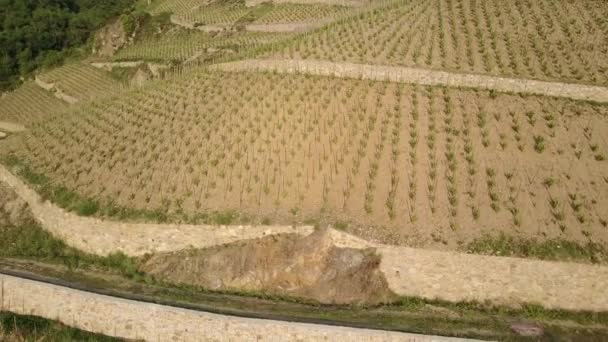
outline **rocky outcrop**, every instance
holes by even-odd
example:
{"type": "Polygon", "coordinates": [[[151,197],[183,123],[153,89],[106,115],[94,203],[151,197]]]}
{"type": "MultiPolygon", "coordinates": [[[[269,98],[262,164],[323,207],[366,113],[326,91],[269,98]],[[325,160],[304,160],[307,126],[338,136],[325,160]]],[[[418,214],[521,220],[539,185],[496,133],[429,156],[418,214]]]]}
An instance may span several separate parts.
{"type": "Polygon", "coordinates": [[[329,304],[375,304],[389,302],[396,297],[389,289],[383,274],[379,269],[380,257],[373,248],[360,249],[336,247],[329,230],[319,230],[305,237],[294,234],[277,235],[205,249],[180,251],[153,255],[142,264],[140,270],[166,282],[190,285],[216,290],[249,291],[300,297],[310,299],[329,304]]]}
{"type": "Polygon", "coordinates": [[[95,55],[103,57],[111,57],[122,47],[129,41],[121,20],[117,18],[117,20],[107,25],[96,33],[92,53],[95,55]]]}

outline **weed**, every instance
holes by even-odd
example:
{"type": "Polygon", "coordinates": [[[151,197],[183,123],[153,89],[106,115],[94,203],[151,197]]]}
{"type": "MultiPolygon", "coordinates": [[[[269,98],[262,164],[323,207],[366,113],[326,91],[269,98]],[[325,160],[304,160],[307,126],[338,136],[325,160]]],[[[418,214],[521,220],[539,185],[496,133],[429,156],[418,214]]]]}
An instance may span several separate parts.
{"type": "Polygon", "coordinates": [[[542,184],[546,187],[549,188],[554,185],[556,181],[555,179],[551,177],[546,177],[542,184]]]}
{"type": "Polygon", "coordinates": [[[79,341],[102,342],[118,342],[120,339],[89,332],[66,326],[58,322],[39,317],[26,315],[20,315],[8,312],[0,312],[0,340],[5,338],[9,341],[79,341]]]}
{"type": "Polygon", "coordinates": [[[536,135],[535,137],[534,135],[534,148],[536,152],[541,153],[544,151],[545,147],[545,142],[544,137],[536,135]]]}
{"type": "Polygon", "coordinates": [[[348,223],[344,221],[337,221],[334,223],[334,227],[339,230],[346,230],[348,227],[348,223]]]}
{"type": "Polygon", "coordinates": [[[592,263],[602,263],[608,261],[608,250],[599,244],[590,241],[584,245],[580,245],[574,242],[556,239],[541,242],[533,239],[527,239],[508,236],[504,234],[494,237],[489,235],[475,240],[466,246],[466,250],[473,253],[505,256],[528,257],[536,258],[546,260],[561,260],[584,261],[592,263]]]}

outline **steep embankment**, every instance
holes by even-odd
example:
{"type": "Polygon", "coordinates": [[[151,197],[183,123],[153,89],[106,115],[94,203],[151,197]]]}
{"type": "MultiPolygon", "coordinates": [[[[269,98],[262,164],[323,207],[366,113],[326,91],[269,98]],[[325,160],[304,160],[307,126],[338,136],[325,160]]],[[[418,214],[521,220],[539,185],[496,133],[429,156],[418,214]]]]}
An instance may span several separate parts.
{"type": "MultiPolygon", "coordinates": [[[[443,252],[372,244],[337,231],[329,231],[330,240],[322,240],[328,254],[317,253],[325,258],[333,252],[337,254],[327,260],[329,264],[339,262],[341,256],[348,255],[347,262],[360,259],[359,265],[377,275],[375,268],[365,267],[376,263],[375,257],[365,251],[340,250],[340,248],[362,248],[375,247],[381,259],[379,269],[386,279],[389,289],[397,295],[446,300],[456,302],[474,301],[515,305],[526,303],[535,303],[550,308],[577,310],[608,311],[608,293],[597,290],[608,286],[608,267],[579,264],[474,255],[451,252],[443,252]]],[[[35,193],[5,169],[0,168],[0,179],[7,184],[28,203],[34,215],[44,227],[67,242],[92,253],[123,251],[130,255],[187,249],[190,245],[207,246],[221,245],[231,241],[246,240],[286,231],[269,227],[236,228],[244,235],[237,236],[233,227],[142,225],[135,225],[80,218],[65,212],[51,204],[42,202],[35,193]]],[[[192,266],[194,261],[213,255],[235,256],[234,251],[236,247],[228,245],[210,251],[191,251],[193,259],[184,259],[183,269],[192,266]]],[[[222,275],[245,277],[245,271],[253,271],[264,277],[264,271],[239,264],[238,259],[224,260],[227,269],[222,275]]],[[[165,276],[172,275],[165,267],[155,267],[155,261],[165,262],[175,258],[169,254],[169,259],[162,255],[152,259],[144,269],[165,276]]],[[[272,240],[251,242],[249,249],[253,256],[265,249],[251,248],[257,244],[262,245],[272,240]]],[[[289,269],[284,268],[281,275],[274,275],[269,285],[285,276],[291,277],[289,269]]],[[[217,265],[201,263],[199,270],[208,271],[215,270],[217,265]]],[[[333,286],[347,279],[335,273],[333,286]]],[[[202,277],[199,284],[211,284],[213,277],[207,278],[202,277]]],[[[366,280],[355,277],[364,283],[379,284],[374,279],[366,280]]],[[[296,259],[306,257],[306,253],[290,255],[296,259]]],[[[284,267],[283,261],[274,259],[275,266],[284,267]]],[[[314,253],[318,246],[304,246],[314,253]]],[[[328,264],[318,263],[319,272],[328,264]]],[[[313,236],[303,241],[313,242],[317,239],[313,236]]],[[[311,228],[299,228],[301,234],[311,228]]],[[[221,280],[222,274],[218,274],[214,281],[221,280]]],[[[193,283],[200,280],[185,279],[193,283]]],[[[281,249],[281,244],[271,247],[281,249]]]]}

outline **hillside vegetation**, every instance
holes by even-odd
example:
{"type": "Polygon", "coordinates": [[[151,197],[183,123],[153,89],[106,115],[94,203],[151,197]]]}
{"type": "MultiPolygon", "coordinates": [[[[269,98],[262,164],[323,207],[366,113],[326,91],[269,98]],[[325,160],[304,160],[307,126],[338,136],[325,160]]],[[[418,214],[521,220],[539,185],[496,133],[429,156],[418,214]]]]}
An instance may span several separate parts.
{"type": "Polygon", "coordinates": [[[182,1],[170,0],[156,3],[147,9],[153,15],[159,15],[163,13],[172,13],[178,21],[185,22],[195,26],[214,24],[233,24],[238,22],[245,23],[255,22],[260,23],[286,23],[314,21],[326,18],[334,18],[348,13],[349,7],[319,3],[303,4],[295,4],[285,3],[273,4],[269,2],[250,7],[246,6],[245,1],[223,0],[211,1],[207,4],[197,1],[182,1]]]}
{"type": "Polygon", "coordinates": [[[98,97],[102,97],[118,91],[123,85],[112,77],[106,72],[84,63],[75,63],[57,68],[49,72],[39,75],[38,78],[44,82],[54,85],[53,87],[79,100],[86,100],[98,97]]]}
{"type": "Polygon", "coordinates": [[[26,75],[41,66],[46,67],[57,64],[67,56],[74,53],[73,49],[87,42],[92,32],[104,25],[107,20],[117,16],[133,4],[135,0],[106,0],[102,1],[88,0],[58,0],[54,1],[22,0],[0,0],[0,69],[0,90],[12,87],[18,82],[20,75],[26,75]]]}
{"type": "Polygon", "coordinates": [[[362,235],[401,243],[413,238],[422,243],[467,241],[485,234],[503,232],[544,238],[559,237],[575,240],[607,241],[606,216],[608,182],[606,156],[608,145],[602,134],[607,128],[607,106],[540,97],[525,97],[481,91],[409,86],[390,83],[292,75],[208,72],[194,69],[182,77],[85,106],[81,106],[39,126],[24,135],[17,153],[37,170],[85,196],[133,208],[188,213],[231,210],[244,212],[258,220],[292,221],[329,217],[335,222],[351,221],[351,228],[362,235]]]}
{"type": "Polygon", "coordinates": [[[605,19],[608,15],[608,7],[604,1],[592,0],[573,1],[531,0],[504,1],[498,0],[426,0],[422,1],[398,0],[391,6],[363,13],[356,17],[326,27],[292,42],[279,52],[268,53],[269,57],[305,59],[317,59],[363,63],[411,66],[476,73],[483,73],[536,79],[563,80],[608,85],[608,23],[605,19]]]}
{"type": "Polygon", "coordinates": [[[290,34],[277,33],[249,32],[234,34],[230,33],[214,34],[198,31],[177,29],[159,36],[154,36],[143,39],[119,51],[113,59],[117,61],[135,61],[140,60],[178,63],[198,59],[202,60],[218,58],[240,52],[274,42],[278,42],[287,38],[290,34]]]}
{"type": "Polygon", "coordinates": [[[61,100],[53,96],[53,94],[41,88],[32,81],[25,83],[16,90],[7,94],[0,99],[0,121],[6,121],[28,125],[39,120],[48,118],[48,113],[59,112],[67,108],[68,104],[61,100]]]}
{"type": "Polygon", "coordinates": [[[608,139],[608,108],[606,104],[486,90],[431,87],[378,81],[272,73],[211,71],[207,66],[221,60],[251,58],[312,59],[427,68],[468,73],[608,85],[606,38],[605,3],[594,0],[559,1],[394,0],[350,9],[324,4],[262,4],[248,8],[242,1],[213,1],[168,0],[154,2],[144,9],[151,14],[135,39],[105,62],[158,61],[175,67],[164,71],[167,79],[151,81],[139,89],[122,88],[107,74],[80,62],[38,76],[79,101],[66,109],[51,93],[28,84],[0,100],[0,118],[30,125],[30,131],[8,138],[1,152],[11,154],[58,189],[65,190],[105,214],[112,211],[98,208],[122,208],[120,212],[147,212],[146,217],[177,217],[195,220],[213,213],[229,224],[237,217],[255,223],[306,223],[331,224],[364,237],[392,243],[456,248],[487,235],[605,244],[608,240],[608,139]],[[236,27],[219,32],[207,32],[172,23],[177,16],[210,15],[205,19],[191,19],[197,23],[269,23],[325,20],[327,13],[335,10],[347,16],[329,14],[334,22],[306,33],[247,32],[236,27]],[[256,14],[232,18],[234,10],[256,14]]]}

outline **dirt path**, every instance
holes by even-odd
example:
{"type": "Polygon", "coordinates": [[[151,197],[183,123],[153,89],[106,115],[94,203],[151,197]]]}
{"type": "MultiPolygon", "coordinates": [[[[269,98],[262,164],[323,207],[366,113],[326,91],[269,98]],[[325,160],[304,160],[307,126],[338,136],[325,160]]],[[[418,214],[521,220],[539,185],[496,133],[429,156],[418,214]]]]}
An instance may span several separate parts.
{"type": "Polygon", "coordinates": [[[340,327],[227,316],[129,300],[100,295],[0,274],[0,310],[6,310],[20,314],[33,315],[55,320],[80,329],[117,337],[150,341],[201,341],[202,339],[212,341],[273,341],[280,340],[307,341],[334,340],[357,341],[466,341],[462,339],[340,327]]]}
{"type": "MultiPolygon", "coordinates": [[[[470,301],[491,302],[508,305],[516,305],[524,303],[536,303],[548,308],[579,310],[608,311],[608,275],[608,267],[582,264],[475,255],[455,252],[444,252],[374,244],[335,230],[331,230],[332,240],[336,246],[357,248],[376,247],[382,258],[380,269],[384,273],[390,289],[398,295],[447,300],[455,302],[470,301]]],[[[117,250],[135,256],[152,252],[175,251],[190,247],[202,248],[241,240],[257,238],[271,234],[290,232],[304,235],[312,232],[314,227],[264,226],[220,226],[160,224],[136,224],[113,222],[81,217],[66,212],[48,202],[42,202],[39,196],[4,167],[0,167],[0,180],[7,184],[24,200],[30,205],[33,214],[46,229],[70,245],[90,253],[105,255],[117,250]]]]}
{"type": "Polygon", "coordinates": [[[344,63],[315,60],[244,60],[214,65],[210,68],[226,71],[269,71],[292,74],[301,73],[316,75],[375,80],[385,80],[395,82],[425,85],[489,89],[504,92],[541,95],[568,98],[576,100],[587,100],[604,103],[608,103],[608,88],[604,87],[578,84],[507,78],[483,75],[457,73],[416,68],[344,63]]]}

